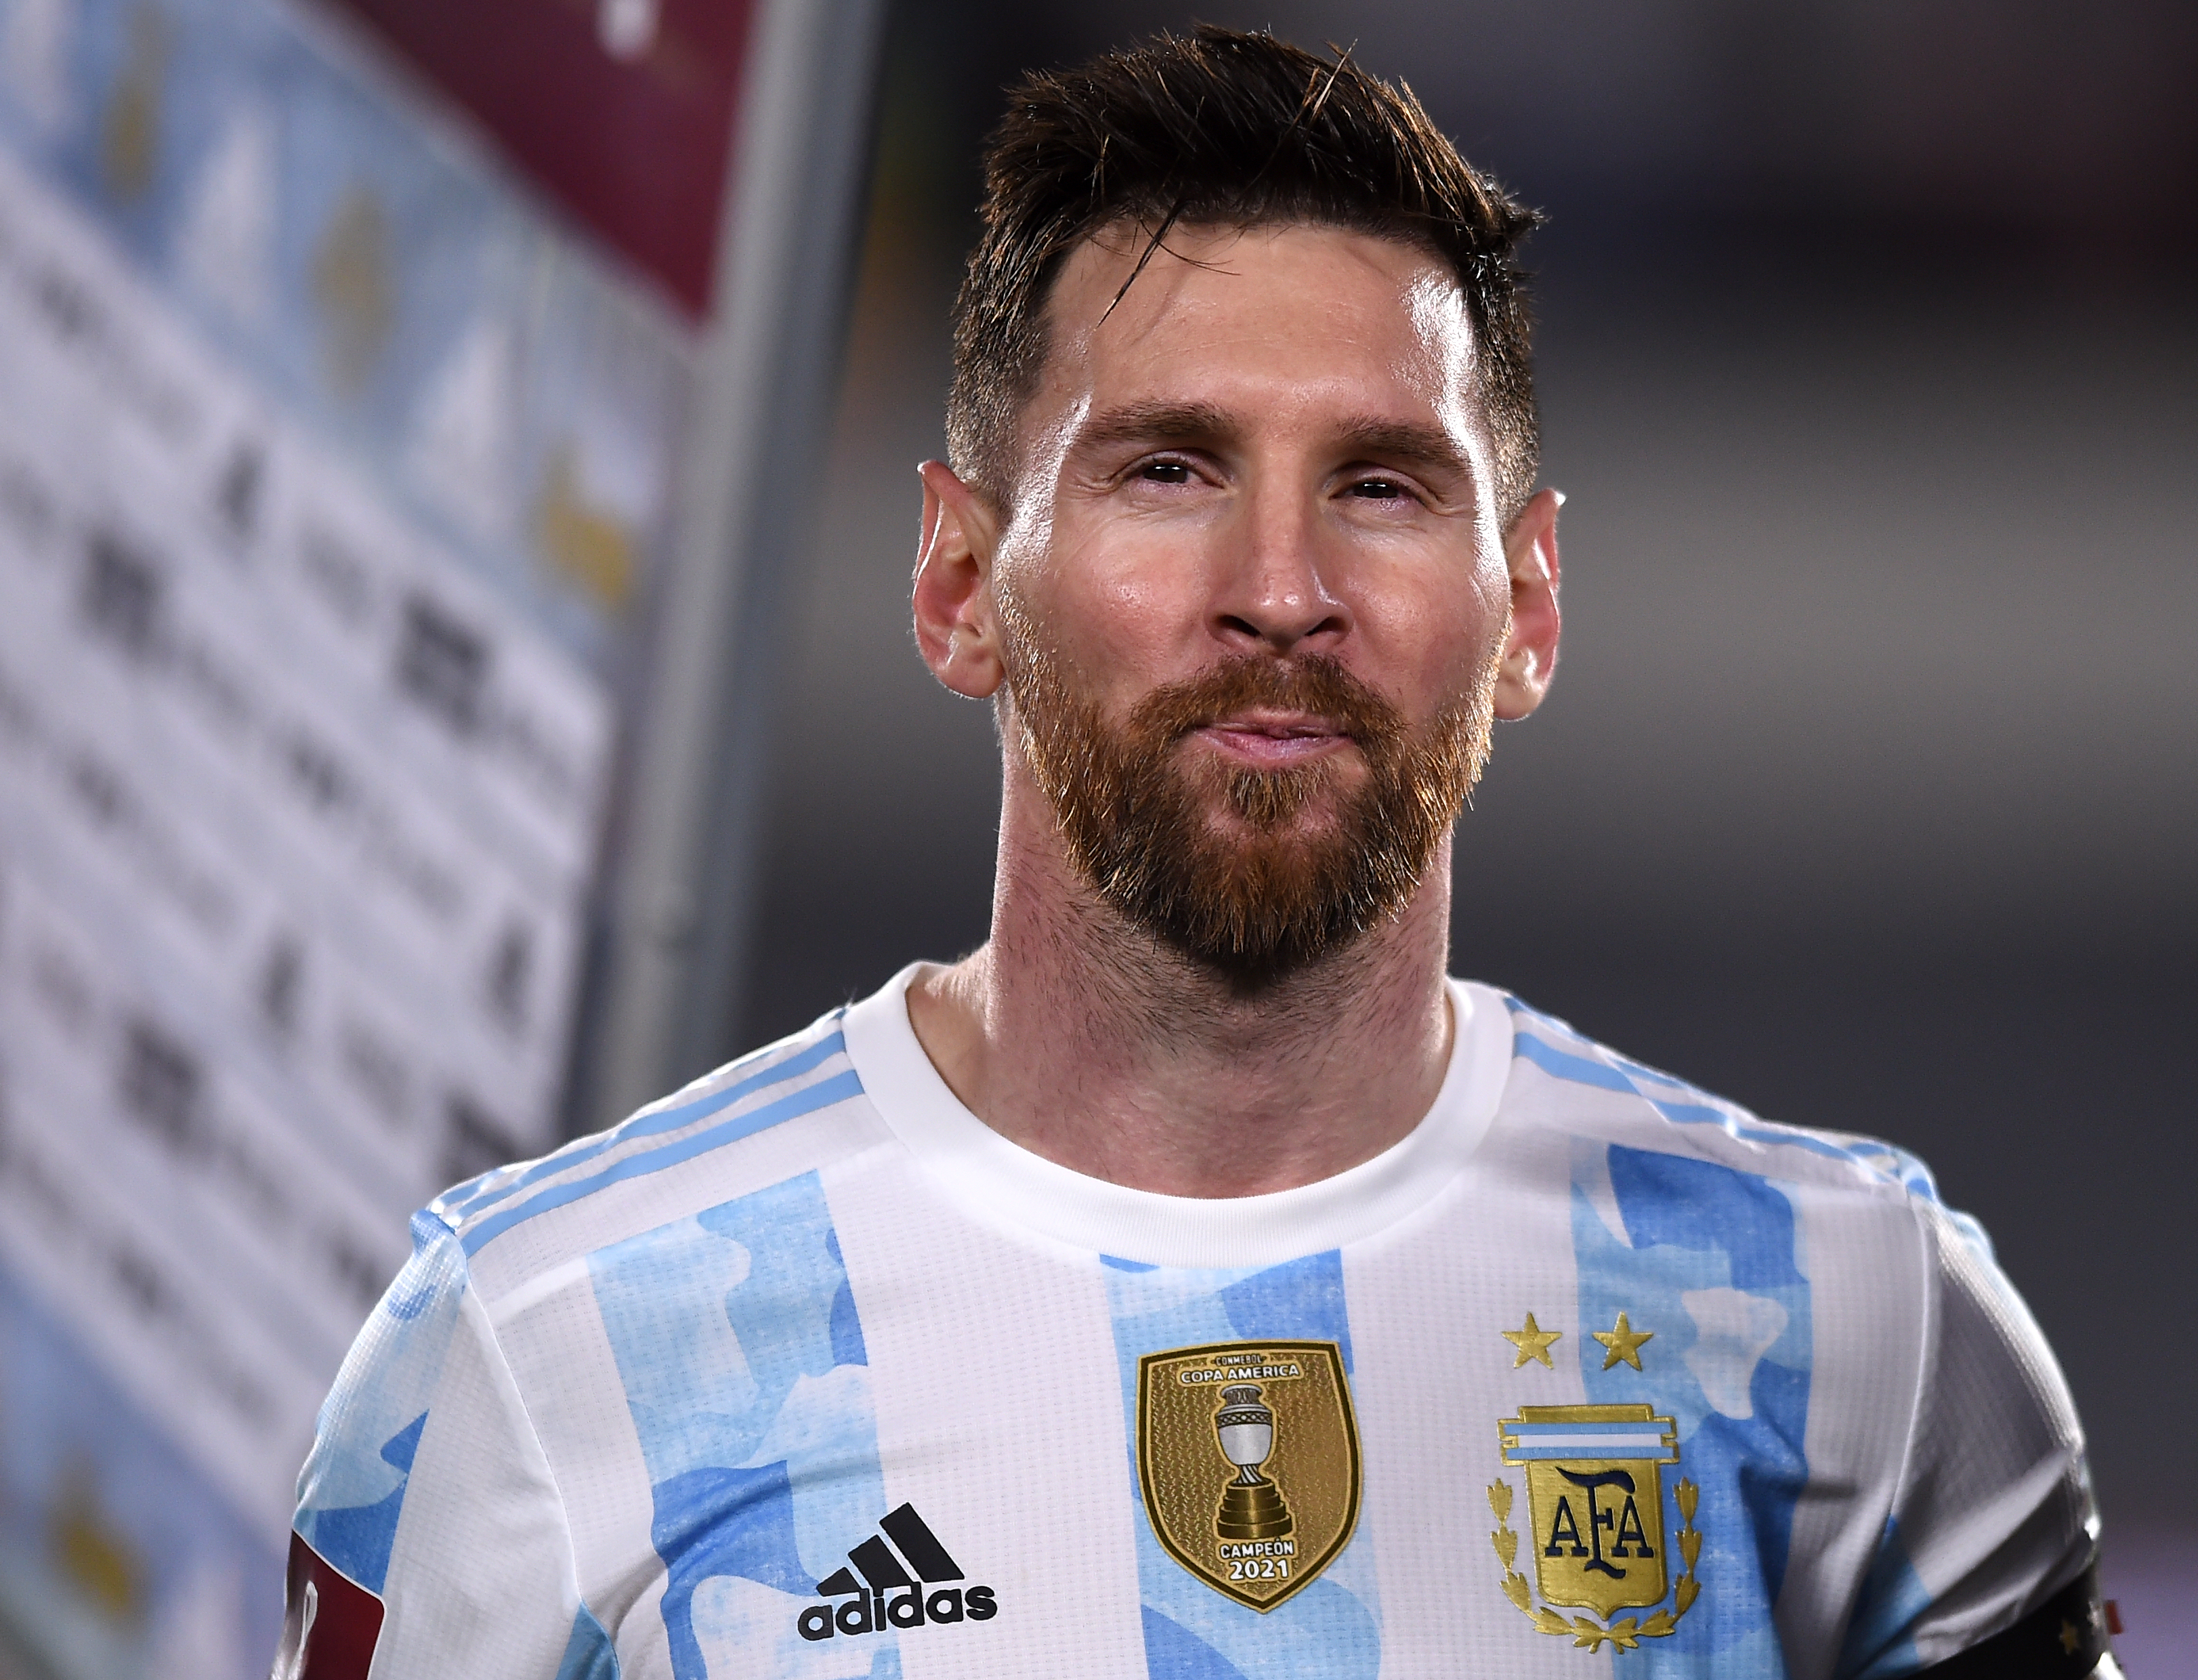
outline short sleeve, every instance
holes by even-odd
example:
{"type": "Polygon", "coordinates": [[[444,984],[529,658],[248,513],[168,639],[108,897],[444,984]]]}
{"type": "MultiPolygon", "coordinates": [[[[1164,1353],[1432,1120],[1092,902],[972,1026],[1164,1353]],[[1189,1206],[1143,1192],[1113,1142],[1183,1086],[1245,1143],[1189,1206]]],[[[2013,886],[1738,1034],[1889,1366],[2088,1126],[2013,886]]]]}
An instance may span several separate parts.
{"type": "Polygon", "coordinates": [[[414,1253],[358,1336],[319,1417],[315,1443],[299,1478],[282,1647],[273,1671],[278,1680],[395,1680],[406,1677],[462,1673],[473,1680],[543,1680],[573,1665],[573,1648],[595,1625],[579,1602],[571,1546],[559,1493],[451,1229],[429,1212],[413,1219],[414,1253]]]}
{"type": "Polygon", "coordinates": [[[2082,1572],[2094,1554],[2097,1528],[2080,1428],[2063,1375],[2032,1317],[1995,1262],[1977,1224],[1920,1196],[1914,1200],[1930,1263],[1918,1391],[1893,1509],[1850,1625],[1837,1671],[1842,1680],[1893,1680],[1941,1663],[2014,1625],[2082,1572]]]}

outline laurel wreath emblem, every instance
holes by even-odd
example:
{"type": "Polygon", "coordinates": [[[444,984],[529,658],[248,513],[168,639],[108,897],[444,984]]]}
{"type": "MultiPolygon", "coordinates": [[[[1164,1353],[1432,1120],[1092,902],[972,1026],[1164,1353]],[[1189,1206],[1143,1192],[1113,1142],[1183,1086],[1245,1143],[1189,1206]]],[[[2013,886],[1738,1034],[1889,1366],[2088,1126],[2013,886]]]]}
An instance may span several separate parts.
{"type": "Polygon", "coordinates": [[[1645,1620],[1631,1615],[1605,1625],[1584,1613],[1568,1619],[1553,1607],[1535,1605],[1530,1581],[1515,1568],[1519,1538],[1507,1524],[1514,1495],[1510,1485],[1500,1479],[1487,1488],[1487,1497],[1499,1526],[1490,1537],[1505,1572],[1503,1584],[1506,1596],[1545,1635],[1572,1637],[1574,1646],[1596,1652],[1607,1642],[1620,1651],[1636,1648],[1641,1639],[1669,1636],[1695,1602],[1701,1589],[1695,1569],[1701,1542],[1701,1533],[1693,1525],[1700,1491],[1691,1481],[1681,1479],[1674,1491],[1683,1521],[1677,1538],[1686,1569],[1676,1582],[1672,1608],[1660,1608],[1645,1620]]]}

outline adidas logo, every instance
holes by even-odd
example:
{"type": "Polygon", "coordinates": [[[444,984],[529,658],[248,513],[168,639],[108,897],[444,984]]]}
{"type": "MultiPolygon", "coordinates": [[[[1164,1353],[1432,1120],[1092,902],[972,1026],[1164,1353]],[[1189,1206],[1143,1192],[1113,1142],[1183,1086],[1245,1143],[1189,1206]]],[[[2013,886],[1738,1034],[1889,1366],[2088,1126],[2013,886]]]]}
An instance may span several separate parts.
{"type": "Polygon", "coordinates": [[[910,1503],[904,1503],[880,1520],[881,1534],[864,1539],[847,1553],[852,1568],[842,1567],[817,1584],[820,1597],[845,1602],[810,1605],[798,1615],[797,1629],[805,1640],[819,1641],[841,1635],[855,1636],[890,1627],[909,1629],[931,1623],[989,1620],[998,1613],[994,1590],[989,1586],[940,1585],[964,1580],[964,1572],[910,1503]]]}

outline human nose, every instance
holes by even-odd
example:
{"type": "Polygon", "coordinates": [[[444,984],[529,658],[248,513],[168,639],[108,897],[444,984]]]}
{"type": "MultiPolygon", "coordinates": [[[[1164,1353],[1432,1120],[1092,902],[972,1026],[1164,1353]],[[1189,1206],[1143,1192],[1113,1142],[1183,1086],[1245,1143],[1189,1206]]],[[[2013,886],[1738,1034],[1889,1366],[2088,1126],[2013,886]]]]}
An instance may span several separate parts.
{"type": "Polygon", "coordinates": [[[1349,632],[1350,613],[1323,581],[1318,549],[1318,528],[1311,499],[1272,483],[1248,487],[1227,526],[1216,574],[1211,621],[1215,636],[1241,652],[1330,652],[1349,632]]]}

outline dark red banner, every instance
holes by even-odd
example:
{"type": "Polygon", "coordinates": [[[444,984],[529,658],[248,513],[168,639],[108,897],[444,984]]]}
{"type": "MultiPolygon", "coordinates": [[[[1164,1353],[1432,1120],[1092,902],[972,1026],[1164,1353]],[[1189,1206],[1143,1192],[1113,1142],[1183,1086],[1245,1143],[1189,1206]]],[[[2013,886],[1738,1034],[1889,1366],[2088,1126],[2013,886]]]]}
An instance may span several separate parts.
{"type": "Polygon", "coordinates": [[[339,0],[335,3],[368,19],[405,57],[486,126],[520,165],[594,232],[656,277],[697,317],[706,313],[733,121],[753,15],[747,0],[339,0]]]}
{"type": "Polygon", "coordinates": [[[273,1680],[366,1680],[383,1621],[384,1606],[381,1598],[346,1578],[294,1532],[291,1538],[282,1640],[273,1670],[273,1680]]]}

